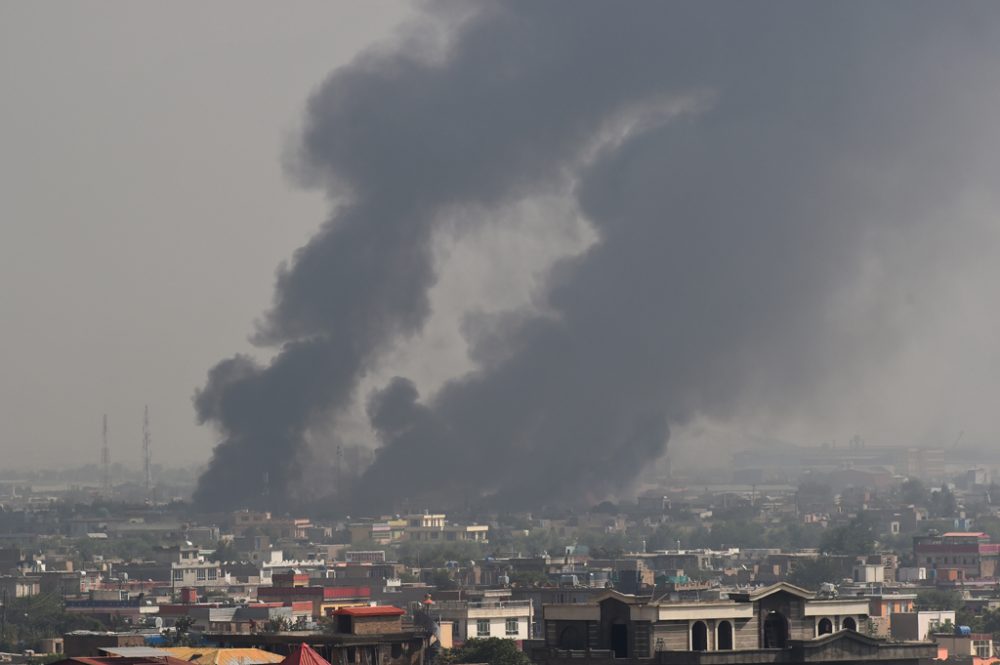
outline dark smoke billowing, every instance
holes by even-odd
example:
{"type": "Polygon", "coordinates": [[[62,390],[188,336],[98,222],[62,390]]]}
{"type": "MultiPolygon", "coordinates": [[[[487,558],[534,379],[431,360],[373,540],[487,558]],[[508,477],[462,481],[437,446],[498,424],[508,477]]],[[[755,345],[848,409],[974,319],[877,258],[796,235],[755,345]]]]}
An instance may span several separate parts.
{"type": "MultiPolygon", "coordinates": [[[[195,496],[205,505],[279,504],[287,499],[310,431],[347,410],[363,377],[398,340],[417,335],[431,314],[428,293],[437,278],[431,243],[444,224],[490,224],[490,212],[542,194],[571,196],[598,238],[584,253],[556,264],[532,309],[468,326],[476,369],[422,399],[413,380],[398,378],[369,398],[368,414],[382,447],[354,496],[373,510],[377,500],[495,498],[511,504],[600,496],[624,486],[665,448],[670,426],[703,414],[723,419],[750,405],[773,409],[797,401],[826,374],[860,372],[889,351],[901,331],[893,314],[893,287],[933,282],[934,257],[901,261],[900,247],[943,222],[965,191],[992,187],[992,107],[999,77],[1000,10],[990,5],[825,3],[650,3],[621,5],[586,3],[478,3],[476,14],[452,26],[443,55],[420,48],[417,34],[399,52],[367,54],[331,76],[310,102],[300,169],[346,200],[278,278],[274,303],[255,339],[281,350],[267,366],[239,356],[216,365],[195,401],[200,418],[225,434],[195,496]],[[861,278],[890,263],[894,271],[875,280],[881,291],[861,278]]],[[[446,4],[428,7],[431,18],[454,8],[446,4]]]]}

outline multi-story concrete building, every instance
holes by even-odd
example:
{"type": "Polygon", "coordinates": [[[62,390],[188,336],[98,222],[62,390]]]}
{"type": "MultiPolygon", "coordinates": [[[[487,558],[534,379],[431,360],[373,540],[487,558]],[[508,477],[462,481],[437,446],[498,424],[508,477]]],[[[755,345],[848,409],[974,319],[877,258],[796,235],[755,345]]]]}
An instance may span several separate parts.
{"type": "Polygon", "coordinates": [[[450,622],[452,626],[452,643],[459,644],[472,638],[499,638],[517,640],[524,640],[532,637],[533,608],[530,600],[511,600],[509,594],[491,594],[488,592],[472,600],[441,600],[425,605],[425,612],[438,622],[450,622]]]}
{"type": "Polygon", "coordinates": [[[364,606],[370,602],[371,592],[370,588],[366,586],[334,587],[311,586],[288,586],[260,587],[257,592],[258,599],[265,602],[275,602],[285,604],[291,604],[297,602],[308,601],[312,603],[312,619],[318,619],[325,616],[331,616],[334,611],[343,607],[351,607],[364,606]]]}
{"type": "Polygon", "coordinates": [[[940,535],[918,536],[914,538],[913,547],[916,564],[929,569],[935,579],[943,581],[956,581],[966,579],[991,578],[997,576],[1000,557],[1000,544],[992,544],[988,535],[982,532],[948,532],[940,535]]]}
{"type": "Polygon", "coordinates": [[[720,651],[785,648],[791,640],[805,640],[842,630],[857,630],[865,625],[869,609],[866,598],[822,599],[810,592],[786,583],[781,583],[752,592],[733,593],[728,600],[691,603],[664,603],[653,601],[649,597],[629,596],[610,590],[587,605],[551,605],[543,607],[546,645],[562,649],[577,650],[586,649],[609,650],[618,658],[648,658],[661,651],[720,651]]]}
{"type": "Polygon", "coordinates": [[[953,610],[921,610],[923,611],[894,612],[889,617],[890,634],[896,640],[915,641],[928,640],[933,633],[937,632],[942,625],[949,624],[955,625],[957,613],[953,610]]]}
{"type": "Polygon", "coordinates": [[[421,542],[435,542],[464,541],[487,542],[489,527],[485,525],[460,525],[447,523],[446,514],[425,514],[406,515],[405,539],[421,542]]]}
{"type": "Polygon", "coordinates": [[[176,591],[183,587],[192,587],[199,588],[225,586],[227,582],[218,562],[208,561],[200,555],[197,548],[188,546],[176,546],[167,548],[162,548],[157,553],[157,558],[161,559],[165,556],[171,557],[170,564],[170,584],[172,589],[176,591]]]}

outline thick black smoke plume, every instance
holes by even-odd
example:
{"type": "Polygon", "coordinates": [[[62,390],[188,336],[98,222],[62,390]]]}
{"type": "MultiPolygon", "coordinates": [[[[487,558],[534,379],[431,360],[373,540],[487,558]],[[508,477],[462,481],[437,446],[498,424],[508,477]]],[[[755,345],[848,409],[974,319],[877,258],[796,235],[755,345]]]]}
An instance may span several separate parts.
{"type": "Polygon", "coordinates": [[[483,221],[469,210],[497,210],[532,196],[566,193],[598,235],[584,254],[558,263],[533,309],[484,323],[470,341],[478,368],[421,402],[414,382],[399,378],[370,398],[369,417],[382,445],[356,496],[372,509],[378,500],[495,498],[511,504],[601,496],[623,486],[664,450],[670,426],[703,414],[724,418],[745,407],[792,404],[829,372],[858,373],[891,347],[897,334],[890,299],[895,284],[920,284],[934,268],[933,256],[917,265],[898,247],[928,231],[970,189],[992,186],[991,91],[997,89],[1000,10],[990,4],[750,3],[651,3],[620,5],[577,3],[482,3],[459,23],[444,21],[453,5],[430,5],[427,15],[451,26],[443,53],[427,48],[417,26],[399,51],[366,54],[332,76],[310,102],[301,169],[349,200],[279,274],[274,305],[256,338],[281,350],[266,367],[239,356],[216,365],[195,401],[200,419],[218,425],[225,436],[195,495],[204,505],[282,504],[310,429],[349,406],[362,377],[395,341],[418,333],[431,313],[427,293],[437,279],[430,244],[445,218],[473,226],[483,221]],[[898,267],[872,296],[871,265],[898,267]]]}

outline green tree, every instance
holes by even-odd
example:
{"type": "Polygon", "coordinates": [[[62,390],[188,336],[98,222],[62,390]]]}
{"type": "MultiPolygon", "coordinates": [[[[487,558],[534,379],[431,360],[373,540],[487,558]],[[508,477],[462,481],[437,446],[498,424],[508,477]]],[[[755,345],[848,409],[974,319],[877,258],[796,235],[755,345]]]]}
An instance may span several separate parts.
{"type": "Polygon", "coordinates": [[[542,586],[550,582],[548,577],[543,571],[524,570],[520,571],[513,571],[510,575],[510,581],[513,586],[526,587],[534,586],[535,587],[542,586]]]}
{"type": "MultiPolygon", "coordinates": [[[[938,624],[933,630],[933,632],[938,633],[942,633],[953,634],[955,630],[955,626],[951,619],[948,619],[943,622],[938,624]]],[[[969,625],[967,624],[961,624],[964,625],[969,625]]]]}
{"type": "Polygon", "coordinates": [[[9,600],[4,612],[6,617],[4,634],[0,636],[0,649],[7,651],[30,649],[36,649],[39,641],[46,638],[61,637],[64,633],[79,629],[94,630],[107,628],[95,619],[65,612],[61,598],[53,594],[40,594],[33,596],[9,600]]]}
{"type": "Polygon", "coordinates": [[[663,523],[658,525],[654,531],[647,536],[647,547],[650,551],[676,548],[676,541],[681,537],[681,531],[668,524],[663,523]]]}
{"type": "Polygon", "coordinates": [[[232,542],[219,540],[213,552],[207,557],[209,561],[224,562],[233,562],[239,560],[239,554],[232,542]]]}
{"type": "MultiPolygon", "coordinates": [[[[988,534],[994,543],[1000,542],[1000,518],[989,516],[978,516],[975,521],[976,529],[984,532],[988,534]]],[[[1000,493],[996,496],[1000,497],[1000,493]]]]}
{"type": "Polygon", "coordinates": [[[410,541],[404,541],[398,545],[397,553],[399,561],[409,566],[430,567],[443,567],[447,561],[457,561],[464,565],[471,561],[482,559],[485,553],[483,544],[469,541],[460,541],[441,543],[418,543],[410,541]]]}
{"type": "Polygon", "coordinates": [[[437,569],[430,573],[429,578],[427,582],[440,590],[450,590],[458,588],[458,584],[451,576],[448,570],[443,568],[441,569],[437,569]]]}
{"type": "Polygon", "coordinates": [[[768,544],[765,532],[760,525],[749,521],[725,521],[713,524],[706,538],[706,545],[714,549],[735,546],[746,548],[764,547],[768,544]]]}
{"type": "Polygon", "coordinates": [[[834,554],[859,555],[870,554],[874,552],[876,540],[876,535],[873,520],[863,512],[851,520],[849,524],[830,529],[820,542],[820,550],[825,553],[834,554]]]}
{"type": "Polygon", "coordinates": [[[996,635],[1000,634],[1000,608],[992,610],[990,609],[984,609],[982,616],[980,618],[981,624],[979,632],[987,632],[996,635]]]}
{"type": "Polygon", "coordinates": [[[932,517],[943,518],[953,518],[957,513],[957,502],[955,496],[947,486],[931,494],[929,509],[932,517]]]}
{"type": "Polygon", "coordinates": [[[448,664],[483,663],[490,665],[531,665],[531,661],[525,653],[521,651],[513,640],[492,637],[471,639],[458,649],[447,650],[441,654],[442,663],[448,664]]]}
{"type": "Polygon", "coordinates": [[[833,583],[839,582],[843,576],[842,567],[835,561],[828,557],[821,556],[814,559],[800,561],[788,577],[789,582],[800,587],[812,590],[817,590],[821,584],[828,582],[833,583]]]}
{"type": "Polygon", "coordinates": [[[766,534],[766,540],[770,547],[780,547],[795,550],[806,548],[817,548],[824,533],[824,528],[819,524],[815,523],[805,524],[795,521],[787,521],[778,528],[768,530],[766,534]]]}
{"type": "Polygon", "coordinates": [[[918,592],[916,602],[917,610],[953,610],[958,611],[962,609],[964,604],[963,598],[959,592],[952,590],[947,591],[932,589],[918,592]]]}
{"type": "Polygon", "coordinates": [[[191,640],[190,630],[194,623],[194,619],[186,614],[177,618],[174,624],[173,631],[167,636],[167,640],[170,646],[190,646],[191,640]]]}
{"type": "Polygon", "coordinates": [[[913,478],[909,478],[900,485],[900,498],[905,505],[926,506],[929,502],[929,494],[925,486],[919,479],[913,478]]]}

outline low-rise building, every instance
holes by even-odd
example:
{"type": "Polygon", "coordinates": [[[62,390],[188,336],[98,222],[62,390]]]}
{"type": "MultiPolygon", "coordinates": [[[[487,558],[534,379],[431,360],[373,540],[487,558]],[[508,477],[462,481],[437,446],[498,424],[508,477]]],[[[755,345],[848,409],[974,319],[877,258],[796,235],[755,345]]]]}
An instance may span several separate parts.
{"type": "MultiPolygon", "coordinates": [[[[413,665],[423,665],[429,641],[427,632],[402,629],[397,632],[362,634],[335,632],[318,633],[290,632],[243,634],[205,634],[205,640],[225,648],[237,648],[254,647],[281,654],[292,655],[306,644],[329,663],[348,664],[413,665]]],[[[291,665],[295,662],[283,661],[291,665]]]]}
{"type": "Polygon", "coordinates": [[[862,663],[892,663],[896,665],[918,665],[936,656],[936,646],[929,643],[891,643],[875,639],[859,632],[867,617],[868,600],[855,598],[823,599],[803,589],[784,583],[750,592],[732,593],[726,601],[691,603],[663,603],[647,597],[628,596],[610,590],[593,603],[578,605],[548,605],[544,607],[544,637],[540,645],[531,647],[531,658],[540,665],[568,665],[590,662],[630,664],[713,665],[836,663],[855,665],[862,663]]]}
{"type": "Polygon", "coordinates": [[[617,658],[633,657],[647,658],[660,651],[721,651],[784,648],[790,640],[804,640],[843,630],[857,630],[865,625],[869,611],[867,598],[823,599],[808,591],[786,583],[780,583],[752,592],[731,593],[728,600],[691,603],[664,603],[652,601],[650,597],[632,596],[610,591],[586,605],[552,605],[543,607],[546,645],[561,649],[610,649],[617,658]]]}
{"type": "Polygon", "coordinates": [[[272,587],[260,587],[257,592],[258,599],[265,602],[275,602],[285,604],[290,604],[296,602],[308,601],[312,603],[312,618],[317,620],[321,617],[332,615],[334,611],[343,607],[355,607],[368,605],[371,597],[371,589],[366,586],[347,586],[343,587],[325,586],[274,586],[272,587]]]}
{"type": "Polygon", "coordinates": [[[983,532],[948,532],[940,535],[920,536],[915,537],[913,548],[916,565],[928,568],[937,579],[955,581],[965,579],[988,578],[995,577],[999,571],[997,563],[1000,558],[1000,544],[991,543],[988,535],[983,532]]]}
{"type": "Polygon", "coordinates": [[[421,542],[441,542],[462,541],[487,542],[489,529],[488,525],[461,525],[448,523],[445,514],[424,514],[406,515],[405,539],[421,542]]]}
{"type": "Polygon", "coordinates": [[[511,600],[509,596],[500,597],[484,597],[473,600],[440,600],[423,604],[424,611],[437,621],[451,622],[452,628],[452,643],[459,644],[474,638],[499,638],[515,640],[523,640],[532,638],[533,608],[530,600],[511,600]]]}
{"type": "Polygon", "coordinates": [[[957,613],[953,610],[920,610],[922,611],[900,612],[893,613],[889,618],[890,634],[893,639],[908,641],[922,641],[930,639],[931,635],[939,630],[942,625],[947,624],[955,625],[957,613]]]}

